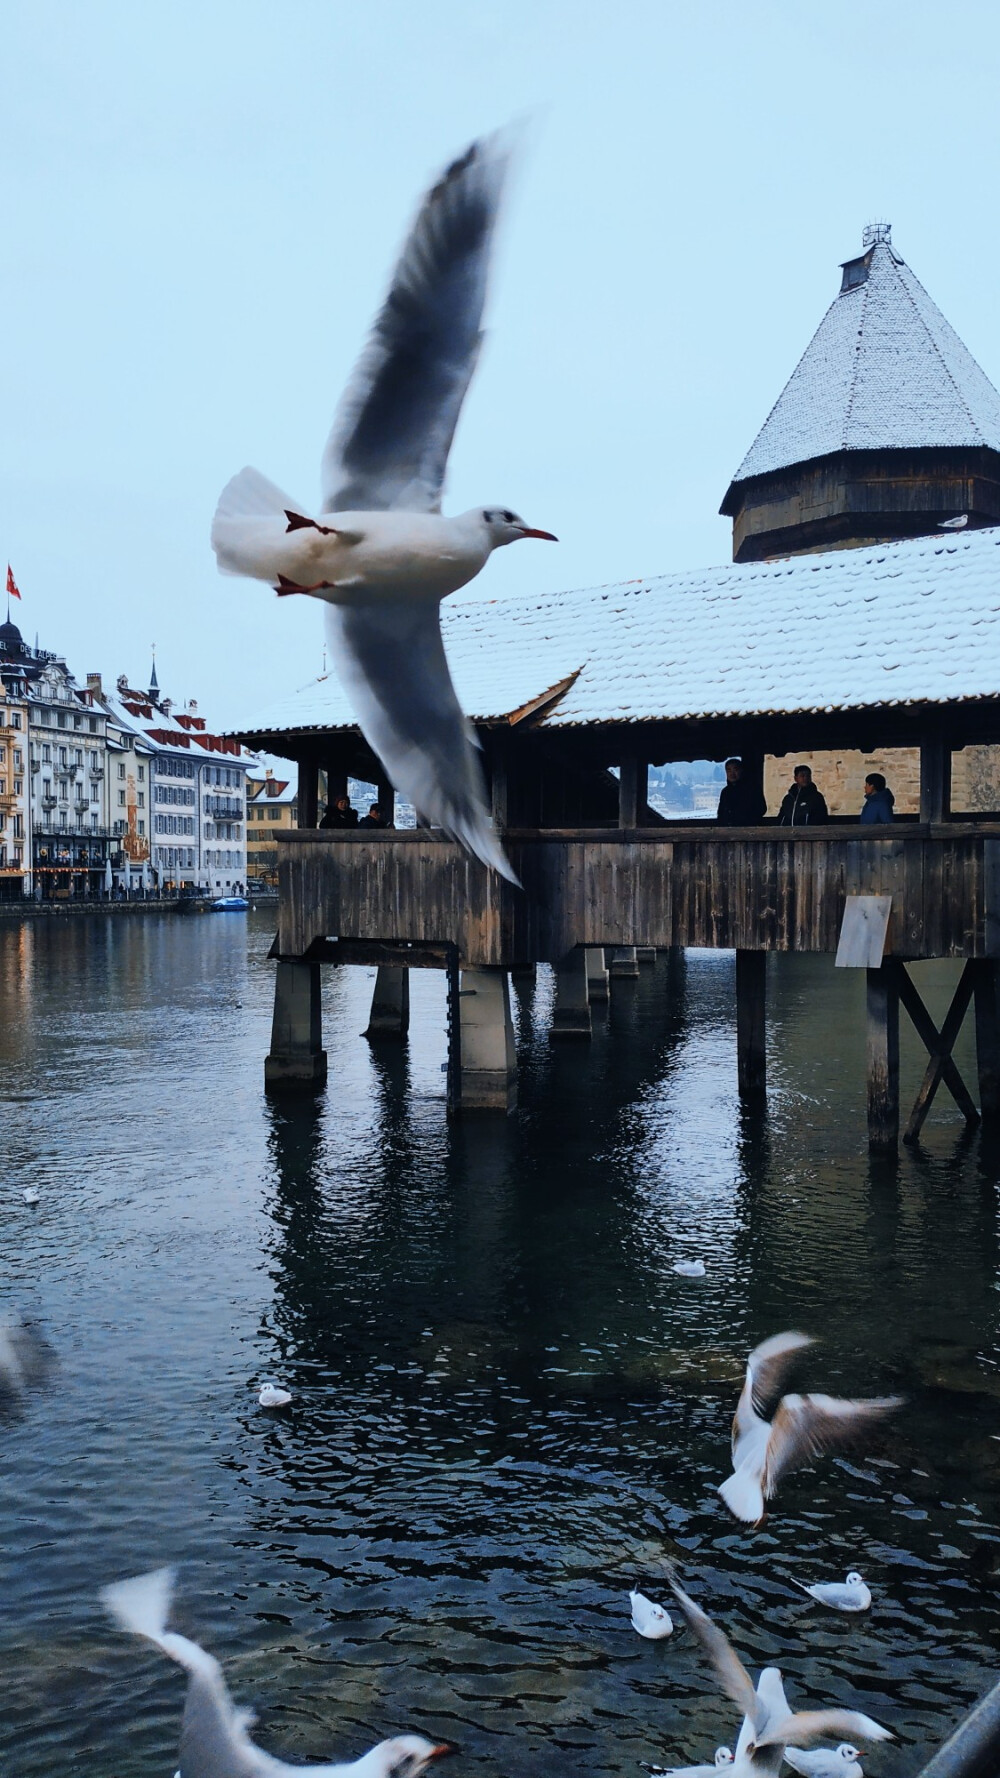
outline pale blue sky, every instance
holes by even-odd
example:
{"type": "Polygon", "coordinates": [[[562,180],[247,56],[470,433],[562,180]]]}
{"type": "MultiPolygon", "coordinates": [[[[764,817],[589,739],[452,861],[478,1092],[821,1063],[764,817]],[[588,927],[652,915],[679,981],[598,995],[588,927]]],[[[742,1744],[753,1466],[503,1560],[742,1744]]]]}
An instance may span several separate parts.
{"type": "Polygon", "coordinates": [[[456,439],[445,509],[507,503],[563,541],[500,551],[479,583],[492,591],[616,580],[729,558],[729,526],[716,512],[730,478],[839,285],[838,261],[856,252],[865,220],[890,217],[897,246],[990,376],[1000,383],[996,193],[1000,7],[846,0],[822,10],[788,2],[680,5],[639,0],[365,0],[202,0],[150,5],[99,0],[5,0],[3,7],[3,354],[0,558],[10,558],[25,598],[15,614],[28,636],[65,653],[73,669],[144,679],[155,639],[161,683],[175,698],[196,697],[219,722],[245,719],[320,669],[322,614],[313,601],[277,600],[262,584],[218,578],[207,539],[211,513],[224,480],[249,461],[309,504],[334,404],[364,338],[409,215],[427,180],[474,135],[528,110],[534,118],[500,242],[487,348],[456,439]]]}

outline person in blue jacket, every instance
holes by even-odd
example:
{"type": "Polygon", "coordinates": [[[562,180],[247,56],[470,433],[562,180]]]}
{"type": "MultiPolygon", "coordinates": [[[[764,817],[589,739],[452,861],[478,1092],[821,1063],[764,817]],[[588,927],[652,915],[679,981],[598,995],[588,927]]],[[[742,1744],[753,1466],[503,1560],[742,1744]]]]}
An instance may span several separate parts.
{"type": "Polygon", "coordinates": [[[860,823],[865,824],[892,824],[894,817],[894,795],[887,785],[885,777],[881,773],[875,772],[866,777],[864,787],[864,802],[860,815],[860,823]]]}

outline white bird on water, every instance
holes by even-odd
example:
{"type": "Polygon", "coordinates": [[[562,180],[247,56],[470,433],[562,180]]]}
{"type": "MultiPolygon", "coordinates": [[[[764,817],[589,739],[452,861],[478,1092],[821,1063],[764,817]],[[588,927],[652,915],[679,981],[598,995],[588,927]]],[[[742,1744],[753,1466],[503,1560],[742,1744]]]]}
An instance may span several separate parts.
{"type": "Polygon", "coordinates": [[[401,1735],[381,1742],[355,1762],[302,1766],[288,1764],[263,1752],[248,1735],[253,1713],[240,1710],[232,1703],[219,1662],[197,1644],[166,1629],[173,1586],[173,1570],[163,1569],[104,1588],[100,1598],[110,1615],[125,1630],[150,1640],[189,1674],[180,1741],[180,1769],[185,1778],[335,1778],[418,1778],[431,1760],[456,1751],[451,1743],[433,1743],[419,1735],[401,1735]]]}
{"type": "Polygon", "coordinates": [[[712,1665],[721,1689],[744,1714],[732,1767],[733,1778],[777,1778],[788,1747],[806,1747],[815,1740],[840,1733],[867,1741],[891,1740],[891,1733],[865,1714],[837,1707],[795,1712],[790,1711],[779,1668],[764,1668],[756,1686],[724,1634],[671,1576],[670,1585],[687,1624],[712,1665]]]}
{"type": "Polygon", "coordinates": [[[820,1455],[855,1443],[860,1433],[902,1405],[901,1396],[858,1400],[840,1399],[821,1394],[790,1394],[779,1399],[770,1422],[762,1416],[778,1396],[783,1376],[798,1351],[814,1343],[808,1335],[786,1331],[759,1344],[748,1357],[745,1383],[732,1424],[732,1457],[734,1473],[717,1489],[730,1511],[742,1522],[756,1524],[764,1517],[765,1501],[773,1498],[782,1475],[811,1463],[820,1455]]]}
{"type": "Polygon", "coordinates": [[[292,1399],[292,1393],[271,1382],[265,1382],[260,1388],[258,1400],[260,1406],[266,1408],[274,1408],[287,1405],[292,1399]]]}
{"type": "Polygon", "coordinates": [[[675,1274],[690,1278],[700,1278],[706,1276],[706,1267],[701,1260],[686,1261],[681,1260],[674,1263],[672,1268],[675,1274]]]}
{"type": "Polygon", "coordinates": [[[672,1635],[673,1623],[666,1609],[637,1590],[631,1590],[629,1596],[631,1607],[631,1623],[634,1630],[642,1637],[652,1640],[659,1640],[672,1635]]]}
{"type": "Polygon", "coordinates": [[[865,1778],[857,1749],[848,1743],[843,1743],[835,1749],[819,1749],[809,1752],[786,1748],[785,1759],[793,1769],[809,1778],[865,1778]]]}
{"type": "Polygon", "coordinates": [[[445,518],[440,509],[447,460],[457,421],[478,357],[492,243],[509,153],[500,136],[477,141],[447,169],[425,198],[399,257],[387,297],[338,409],[323,458],[319,515],[247,467],[223,489],[212,525],[212,543],[221,571],[272,581],[280,594],[304,593],[326,601],[327,643],[364,735],[398,789],[424,818],[458,840],[487,864],[516,881],[489,821],[478,755],[450,676],[440,629],[440,601],[476,577],[494,549],[528,537],[556,540],[499,504],[445,518]]]}
{"type": "Polygon", "coordinates": [[[819,1603],[839,1611],[849,1613],[862,1613],[870,1608],[872,1597],[870,1591],[858,1571],[852,1571],[847,1574],[845,1583],[818,1583],[807,1585],[797,1581],[793,1582],[819,1603]]]}
{"type": "Polygon", "coordinates": [[[732,1751],[727,1747],[718,1747],[715,1753],[713,1763],[679,1768],[657,1766],[643,1761],[639,1762],[640,1768],[656,1778],[716,1778],[719,1770],[733,1768],[734,1758],[732,1751]]]}
{"type": "Polygon", "coordinates": [[[967,526],[969,516],[966,512],[952,519],[938,522],[938,528],[956,531],[963,529],[967,526]]]}
{"type": "Polygon", "coordinates": [[[32,1207],[37,1205],[40,1201],[40,1192],[35,1187],[27,1187],[22,1192],[22,1197],[25,1204],[32,1207]]]}

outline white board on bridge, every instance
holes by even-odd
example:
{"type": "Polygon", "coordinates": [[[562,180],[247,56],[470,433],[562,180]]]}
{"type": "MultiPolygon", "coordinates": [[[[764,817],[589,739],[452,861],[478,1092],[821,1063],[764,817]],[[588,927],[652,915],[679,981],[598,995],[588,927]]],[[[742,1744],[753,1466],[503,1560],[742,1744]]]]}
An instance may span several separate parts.
{"type": "Polygon", "coordinates": [[[892,903],[892,896],[859,895],[847,896],[835,962],[836,967],[877,968],[882,964],[892,903]]]}

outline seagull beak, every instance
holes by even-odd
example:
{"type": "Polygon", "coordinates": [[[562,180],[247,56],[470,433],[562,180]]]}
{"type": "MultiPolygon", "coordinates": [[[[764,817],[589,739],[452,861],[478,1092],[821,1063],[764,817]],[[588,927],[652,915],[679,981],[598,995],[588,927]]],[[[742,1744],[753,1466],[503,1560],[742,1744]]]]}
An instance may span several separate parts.
{"type": "Polygon", "coordinates": [[[555,535],[543,530],[530,528],[524,528],[521,532],[522,537],[529,538],[534,538],[552,541],[559,541],[555,535]]]}
{"type": "Polygon", "coordinates": [[[430,1760],[453,1755],[460,1751],[456,1743],[448,1742],[443,1742],[434,1746],[427,1758],[430,1760]]]}

